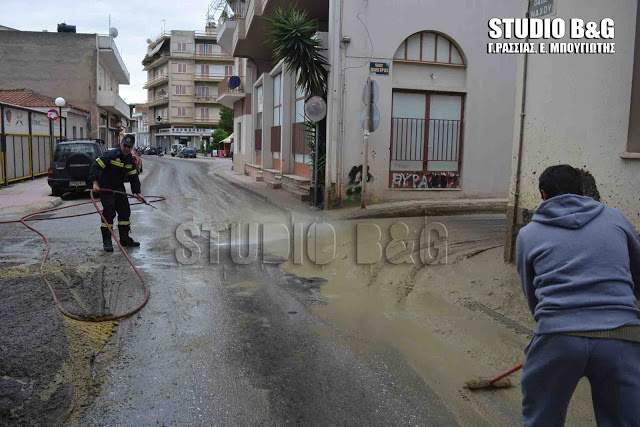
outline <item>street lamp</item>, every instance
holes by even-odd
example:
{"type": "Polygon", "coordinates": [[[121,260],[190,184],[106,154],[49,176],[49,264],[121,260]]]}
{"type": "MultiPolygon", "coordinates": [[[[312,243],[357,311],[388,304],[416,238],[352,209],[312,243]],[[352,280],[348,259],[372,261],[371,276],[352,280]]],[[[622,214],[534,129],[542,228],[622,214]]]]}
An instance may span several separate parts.
{"type": "Polygon", "coordinates": [[[60,139],[58,140],[62,140],[62,109],[66,104],[65,98],[59,97],[55,99],[55,105],[60,108],[59,109],[59,117],[60,125],[59,123],[60,135],[60,139]]]}

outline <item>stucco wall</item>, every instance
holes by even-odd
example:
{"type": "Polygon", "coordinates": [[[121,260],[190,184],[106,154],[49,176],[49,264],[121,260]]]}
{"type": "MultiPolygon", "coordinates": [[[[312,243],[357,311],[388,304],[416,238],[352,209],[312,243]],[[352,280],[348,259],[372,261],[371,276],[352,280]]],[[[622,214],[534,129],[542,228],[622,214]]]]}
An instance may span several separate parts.
{"type": "Polygon", "coordinates": [[[539,206],[538,177],[545,168],[555,164],[566,163],[588,170],[594,177],[603,202],[620,209],[640,228],[640,159],[632,160],[623,159],[619,156],[627,147],[636,22],[636,2],[632,0],[564,0],[556,4],[558,17],[567,19],[579,17],[585,20],[600,20],[606,17],[614,19],[616,53],[609,55],[531,55],[529,59],[526,110],[522,156],[519,208],[532,210],[539,206]]]}
{"type": "Polygon", "coordinates": [[[422,0],[409,0],[394,3],[391,9],[389,2],[382,0],[371,0],[366,8],[359,2],[344,2],[344,12],[342,34],[351,37],[351,42],[344,48],[346,56],[343,61],[344,77],[344,107],[338,125],[342,127],[342,135],[338,137],[343,159],[338,167],[343,194],[351,167],[361,165],[362,129],[359,123],[362,89],[369,75],[369,61],[388,62],[392,68],[389,76],[370,75],[380,85],[380,128],[371,135],[369,163],[375,181],[369,187],[371,201],[398,199],[437,198],[507,198],[510,176],[510,156],[512,147],[515,97],[516,58],[508,55],[487,55],[488,20],[496,16],[518,16],[520,9],[518,3],[508,0],[454,0],[446,2],[426,2],[422,0]],[[424,90],[453,90],[466,93],[464,145],[462,173],[462,190],[389,190],[389,155],[391,124],[392,93],[394,86],[424,90]],[[466,71],[443,66],[394,64],[392,59],[399,45],[409,36],[420,31],[436,31],[447,35],[460,46],[468,65],[466,71]],[[393,73],[403,67],[402,82],[393,73]]]}
{"type": "Polygon", "coordinates": [[[89,111],[96,104],[97,62],[96,34],[52,33],[16,31],[2,31],[0,35],[0,88],[6,89],[19,88],[28,88],[51,97],[63,96],[67,102],[89,111]]]}

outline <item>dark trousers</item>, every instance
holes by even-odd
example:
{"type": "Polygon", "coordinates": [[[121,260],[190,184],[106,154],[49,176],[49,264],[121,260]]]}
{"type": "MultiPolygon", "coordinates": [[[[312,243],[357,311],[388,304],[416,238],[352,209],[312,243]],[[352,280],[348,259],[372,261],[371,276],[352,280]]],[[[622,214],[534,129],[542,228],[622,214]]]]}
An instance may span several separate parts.
{"type": "Polygon", "coordinates": [[[118,218],[118,226],[130,226],[130,206],[126,195],[107,192],[101,192],[100,197],[103,208],[103,214],[108,224],[102,223],[100,226],[112,228],[114,219],[117,212],[118,218]]]}
{"type": "Polygon", "coordinates": [[[527,348],[521,384],[523,395],[523,426],[564,426],[568,405],[578,383],[582,377],[587,377],[591,385],[593,405],[598,426],[638,426],[640,422],[640,343],[613,339],[578,337],[560,334],[536,335],[527,348]]]}

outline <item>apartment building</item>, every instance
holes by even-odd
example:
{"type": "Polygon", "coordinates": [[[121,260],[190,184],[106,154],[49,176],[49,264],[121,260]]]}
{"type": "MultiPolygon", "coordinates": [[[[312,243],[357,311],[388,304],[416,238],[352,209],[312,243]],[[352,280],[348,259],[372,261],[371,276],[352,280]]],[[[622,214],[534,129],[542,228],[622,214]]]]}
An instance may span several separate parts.
{"type": "Polygon", "coordinates": [[[372,177],[367,186],[366,203],[413,199],[486,199],[506,205],[509,188],[516,78],[516,56],[487,54],[488,33],[488,21],[495,16],[518,16],[520,4],[509,0],[455,0],[447,2],[424,1],[390,2],[383,0],[353,2],[342,0],[228,0],[228,13],[218,24],[218,43],[233,56],[247,59],[238,62],[241,84],[231,94],[219,92],[221,104],[235,103],[236,116],[234,170],[254,176],[272,186],[281,186],[305,198],[310,184],[311,168],[304,130],[304,102],[307,95],[296,89],[296,77],[272,61],[272,47],[267,42],[270,26],[263,18],[274,14],[278,7],[303,9],[318,22],[318,38],[323,42],[329,64],[329,80],[326,153],[325,207],[340,206],[353,200],[359,194],[363,131],[360,122],[363,88],[368,78],[375,80],[380,88],[379,102],[380,126],[369,138],[368,163],[372,177]]]}
{"type": "MultiPolygon", "coordinates": [[[[0,89],[26,88],[53,98],[61,97],[78,108],[90,112],[91,119],[83,131],[87,137],[104,139],[110,146],[115,146],[119,139],[120,131],[129,124],[129,107],[119,95],[119,85],[130,83],[130,76],[118,50],[114,39],[110,35],[20,31],[15,31],[0,31],[0,89]]],[[[75,135],[79,136],[80,125],[75,135]]],[[[67,129],[71,135],[72,129],[67,129]]]]}
{"type": "Polygon", "coordinates": [[[148,80],[145,86],[148,92],[148,109],[151,144],[169,150],[172,145],[177,144],[198,147],[203,140],[208,140],[219,123],[220,107],[218,100],[218,84],[234,73],[234,59],[217,44],[218,37],[214,23],[210,21],[203,32],[175,30],[162,34],[148,44],[148,52],[142,63],[148,73],[148,80]]]}
{"type": "Polygon", "coordinates": [[[640,230],[640,8],[635,0],[589,2],[574,0],[554,1],[554,18],[568,19],[579,17],[586,22],[601,22],[605,17],[615,21],[615,38],[604,40],[572,40],[567,36],[554,42],[615,42],[615,54],[529,55],[526,62],[524,56],[518,59],[516,114],[511,187],[508,209],[505,259],[513,260],[518,230],[531,220],[532,215],[541,202],[538,187],[539,176],[547,167],[558,164],[569,164],[588,173],[585,180],[589,194],[608,205],[620,209],[640,230]]]}
{"type": "Polygon", "coordinates": [[[131,116],[131,131],[135,136],[135,147],[150,146],[149,120],[148,113],[148,107],[144,104],[139,104],[134,106],[132,115],[131,116]]]}

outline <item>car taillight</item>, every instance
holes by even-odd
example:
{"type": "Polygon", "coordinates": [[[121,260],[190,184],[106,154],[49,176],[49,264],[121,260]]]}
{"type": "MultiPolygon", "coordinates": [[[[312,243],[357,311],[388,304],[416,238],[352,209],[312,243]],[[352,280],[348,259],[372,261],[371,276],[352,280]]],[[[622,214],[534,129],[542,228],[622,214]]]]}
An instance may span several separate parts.
{"type": "Polygon", "coordinates": [[[53,171],[54,173],[53,167],[50,167],[48,170],[48,178],[53,178],[53,171]]]}

